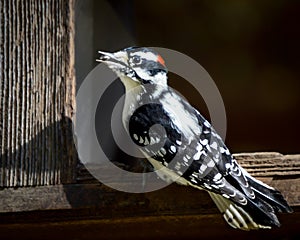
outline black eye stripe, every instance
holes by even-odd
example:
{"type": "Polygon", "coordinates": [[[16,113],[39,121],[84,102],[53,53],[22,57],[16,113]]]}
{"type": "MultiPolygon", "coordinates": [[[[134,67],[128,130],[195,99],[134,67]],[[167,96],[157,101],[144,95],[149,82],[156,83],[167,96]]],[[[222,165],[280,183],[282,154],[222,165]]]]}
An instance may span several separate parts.
{"type": "Polygon", "coordinates": [[[142,62],[149,61],[145,58],[140,57],[142,56],[136,55],[130,55],[129,58],[129,62],[134,63],[142,62]]]}
{"type": "Polygon", "coordinates": [[[149,74],[152,76],[153,76],[160,72],[164,72],[164,70],[162,69],[151,69],[153,70],[148,70],[149,74]]]}
{"type": "Polygon", "coordinates": [[[140,58],[139,60],[141,61],[139,63],[135,63],[133,57],[130,60],[131,64],[133,64],[137,67],[150,68],[156,68],[156,67],[161,65],[162,66],[161,64],[152,60],[148,60],[144,58],[140,58]]]}

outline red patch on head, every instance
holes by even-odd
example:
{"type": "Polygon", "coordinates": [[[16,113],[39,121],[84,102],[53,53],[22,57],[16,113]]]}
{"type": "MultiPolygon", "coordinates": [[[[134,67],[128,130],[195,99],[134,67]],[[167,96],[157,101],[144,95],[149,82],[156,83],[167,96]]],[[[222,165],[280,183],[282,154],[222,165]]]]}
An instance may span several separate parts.
{"type": "Polygon", "coordinates": [[[165,67],[165,62],[163,58],[159,55],[158,54],[157,61],[158,62],[161,64],[165,67]]]}

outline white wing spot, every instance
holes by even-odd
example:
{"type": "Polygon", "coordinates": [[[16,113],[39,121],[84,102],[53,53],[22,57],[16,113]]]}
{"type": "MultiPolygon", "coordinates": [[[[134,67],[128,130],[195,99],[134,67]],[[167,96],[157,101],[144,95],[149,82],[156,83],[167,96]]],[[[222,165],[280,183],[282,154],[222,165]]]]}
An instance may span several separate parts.
{"type": "Polygon", "coordinates": [[[208,144],[208,140],[206,139],[202,139],[204,140],[200,140],[200,143],[205,146],[206,145],[208,144]]]}
{"type": "Polygon", "coordinates": [[[161,157],[165,156],[159,151],[158,150],[157,155],[159,155],[161,157]]]}
{"type": "Polygon", "coordinates": [[[139,138],[137,134],[133,134],[133,136],[135,140],[139,140],[139,138]]]}
{"type": "Polygon", "coordinates": [[[229,195],[228,195],[224,193],[221,195],[225,198],[229,199],[230,198],[229,195]]]}
{"type": "Polygon", "coordinates": [[[195,160],[199,160],[201,156],[204,152],[202,151],[203,147],[201,144],[198,144],[196,148],[198,152],[193,156],[194,161],[195,160]]]}
{"type": "Polygon", "coordinates": [[[213,160],[217,163],[219,162],[219,156],[217,155],[215,156],[213,156],[213,160]]]}
{"type": "Polygon", "coordinates": [[[171,145],[170,148],[171,152],[176,153],[176,147],[173,145],[171,145]]]}
{"type": "Polygon", "coordinates": [[[177,162],[175,166],[175,168],[176,170],[180,170],[181,166],[179,162],[177,162]]]}
{"type": "Polygon", "coordinates": [[[202,164],[200,167],[199,172],[200,173],[202,174],[207,168],[207,165],[202,164]]]}
{"type": "Polygon", "coordinates": [[[181,141],[177,140],[176,139],[176,142],[179,146],[183,143],[181,141]]]}
{"type": "Polygon", "coordinates": [[[210,146],[212,148],[216,150],[217,150],[218,144],[217,146],[217,142],[213,142],[210,146]]]}
{"type": "Polygon", "coordinates": [[[199,152],[200,151],[203,149],[203,146],[200,144],[198,144],[196,148],[199,152]]]}
{"type": "Polygon", "coordinates": [[[197,152],[193,157],[194,160],[199,160],[201,155],[201,152],[197,152]]]}
{"type": "Polygon", "coordinates": [[[195,183],[196,185],[197,183],[197,181],[193,178],[191,178],[191,182],[195,183]]]}
{"type": "Polygon", "coordinates": [[[206,187],[208,189],[212,189],[212,187],[206,183],[204,183],[204,187],[206,187]]]}
{"type": "Polygon", "coordinates": [[[152,136],[150,139],[150,144],[154,144],[155,142],[155,140],[152,136]]]}
{"type": "Polygon", "coordinates": [[[160,151],[164,156],[166,153],[166,152],[165,148],[161,148],[160,151]]]}
{"type": "Polygon", "coordinates": [[[238,167],[237,169],[237,172],[235,172],[236,177],[237,176],[241,176],[241,171],[238,167]]]}
{"type": "Polygon", "coordinates": [[[206,127],[210,128],[211,126],[209,122],[207,121],[205,121],[204,124],[206,127]]]}
{"type": "Polygon", "coordinates": [[[236,193],[237,192],[232,192],[234,193],[229,195],[229,196],[234,197],[235,197],[236,193]]]}
{"type": "Polygon", "coordinates": [[[230,155],[230,153],[228,149],[223,147],[220,148],[221,153],[225,153],[226,155],[230,155]]]}
{"type": "Polygon", "coordinates": [[[217,181],[221,179],[222,177],[221,173],[217,173],[214,177],[214,181],[217,181]]]}
{"type": "Polygon", "coordinates": [[[207,166],[212,168],[213,167],[215,166],[215,162],[212,160],[210,160],[207,164],[207,166]]]}
{"type": "Polygon", "coordinates": [[[232,167],[231,163],[226,163],[225,165],[226,169],[230,170],[232,167]]]}
{"type": "Polygon", "coordinates": [[[211,149],[209,145],[207,145],[206,148],[208,152],[211,152],[211,149]]]}
{"type": "Polygon", "coordinates": [[[198,174],[194,172],[193,174],[192,172],[192,176],[196,178],[198,178],[198,174]]]}

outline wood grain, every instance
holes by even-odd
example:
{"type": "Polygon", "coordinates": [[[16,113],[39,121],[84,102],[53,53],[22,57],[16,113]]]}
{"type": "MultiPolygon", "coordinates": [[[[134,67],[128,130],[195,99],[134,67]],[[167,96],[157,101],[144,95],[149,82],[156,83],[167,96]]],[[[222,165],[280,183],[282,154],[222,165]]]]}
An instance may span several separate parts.
{"type": "Polygon", "coordinates": [[[72,138],[72,126],[71,121],[73,117],[75,106],[74,46],[74,14],[73,7],[74,1],[64,0],[53,1],[49,0],[38,1],[32,0],[24,1],[16,0],[0,1],[0,137],[0,186],[7,187],[46,185],[72,182],[74,178],[74,166],[76,162],[72,145],[69,139],[72,138]]]}
{"type": "MultiPolygon", "coordinates": [[[[103,216],[112,214],[116,212],[120,215],[142,215],[146,213],[152,215],[157,213],[161,214],[168,213],[192,213],[196,208],[198,212],[207,212],[207,209],[216,209],[206,192],[173,184],[165,188],[154,192],[137,194],[119,192],[103,185],[96,180],[90,175],[81,171],[80,175],[84,175],[84,182],[80,177],[76,184],[71,184],[51,186],[39,186],[31,188],[17,188],[19,189],[6,188],[0,191],[0,212],[15,212],[40,210],[79,209],[98,209],[98,213],[103,216]]],[[[234,155],[237,159],[249,172],[255,171],[254,175],[264,182],[280,190],[291,206],[300,206],[300,175],[294,174],[298,171],[285,171],[284,165],[280,161],[288,161],[293,162],[296,166],[300,160],[300,155],[283,155],[276,153],[247,153],[234,155]],[[277,171],[271,171],[264,175],[261,169],[265,169],[266,163],[268,161],[268,169],[272,166],[281,165],[273,168],[277,171]],[[262,160],[260,166],[260,158],[262,160]]],[[[131,184],[123,180],[120,184],[131,184]]]]}
{"type": "Polygon", "coordinates": [[[270,230],[250,231],[241,231],[233,229],[226,224],[219,213],[211,214],[175,215],[133,217],[125,218],[89,219],[57,221],[44,221],[8,224],[0,224],[1,238],[6,239],[58,239],[62,238],[67,239],[145,239],[237,239],[249,240],[256,239],[299,239],[300,235],[299,230],[299,224],[300,212],[292,214],[279,215],[282,227],[270,230]]]}
{"type": "Polygon", "coordinates": [[[247,153],[233,154],[237,160],[252,176],[261,177],[271,177],[296,176],[300,176],[300,155],[295,154],[293,155],[284,155],[279,153],[273,152],[263,152],[259,153],[247,153]]]}

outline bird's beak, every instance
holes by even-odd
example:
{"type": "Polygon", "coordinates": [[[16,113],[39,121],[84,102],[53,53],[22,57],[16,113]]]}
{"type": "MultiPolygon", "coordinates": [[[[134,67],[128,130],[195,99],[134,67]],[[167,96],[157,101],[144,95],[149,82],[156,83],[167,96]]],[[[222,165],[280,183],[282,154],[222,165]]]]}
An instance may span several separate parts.
{"type": "Polygon", "coordinates": [[[116,52],[112,53],[107,52],[99,51],[98,52],[100,55],[98,59],[95,61],[101,62],[105,64],[114,72],[120,77],[125,76],[132,76],[131,78],[133,79],[135,75],[135,71],[131,68],[128,62],[128,55],[126,51],[121,50],[121,51],[116,52]]]}
{"type": "Polygon", "coordinates": [[[98,52],[100,55],[98,59],[95,60],[98,62],[102,62],[106,64],[110,67],[116,67],[118,66],[123,67],[127,65],[127,56],[124,52],[120,51],[115,53],[104,52],[102,51],[98,51],[98,52]]]}
{"type": "Polygon", "coordinates": [[[100,51],[97,52],[100,54],[99,59],[98,59],[95,61],[102,62],[107,62],[112,60],[116,60],[116,59],[113,53],[106,52],[100,51]]]}

